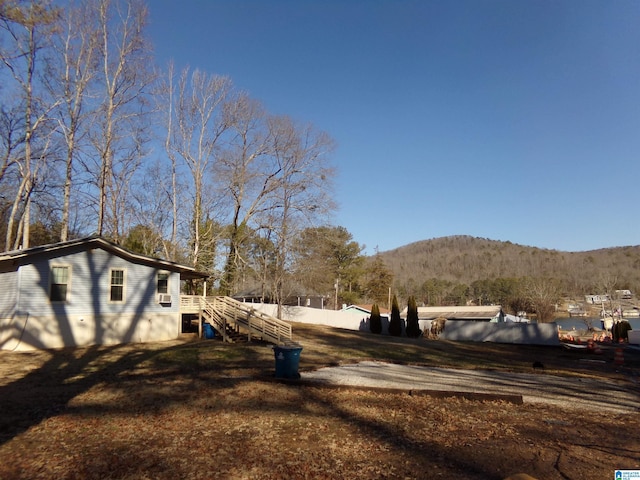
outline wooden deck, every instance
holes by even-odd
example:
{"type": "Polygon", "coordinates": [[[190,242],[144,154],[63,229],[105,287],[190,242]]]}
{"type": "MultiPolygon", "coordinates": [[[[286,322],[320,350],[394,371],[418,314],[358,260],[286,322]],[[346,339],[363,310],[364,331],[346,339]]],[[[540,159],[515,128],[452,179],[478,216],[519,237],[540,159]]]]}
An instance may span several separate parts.
{"type": "Polygon", "coordinates": [[[184,314],[199,314],[201,309],[201,299],[204,298],[200,296],[184,295],[180,295],[180,312],[184,314]]]}
{"type": "Polygon", "coordinates": [[[211,325],[222,337],[224,341],[231,342],[232,332],[245,334],[250,342],[252,338],[258,338],[276,344],[292,344],[292,329],[289,323],[270,316],[254,309],[246,304],[225,296],[216,296],[206,297],[181,295],[180,300],[180,310],[182,314],[196,314],[200,317],[197,322],[199,326],[199,335],[202,336],[202,323],[205,322],[211,325]]]}

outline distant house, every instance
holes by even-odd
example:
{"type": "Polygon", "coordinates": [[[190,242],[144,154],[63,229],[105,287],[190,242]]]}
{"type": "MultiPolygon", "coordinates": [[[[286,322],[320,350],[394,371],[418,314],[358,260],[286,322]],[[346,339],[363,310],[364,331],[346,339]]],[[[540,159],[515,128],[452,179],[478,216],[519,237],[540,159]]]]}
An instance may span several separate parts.
{"type": "MultiPolygon", "coordinates": [[[[350,305],[342,309],[342,311],[351,314],[365,317],[369,317],[371,314],[371,309],[373,305],[370,304],[366,305],[350,305]]],[[[390,315],[390,311],[383,307],[379,307],[380,313],[382,318],[388,320],[390,315]]]]}
{"type": "MultiPolygon", "coordinates": [[[[282,305],[287,306],[297,306],[321,309],[325,309],[325,297],[319,294],[308,292],[304,292],[303,289],[299,289],[299,293],[290,295],[283,300],[282,305]]],[[[269,292],[265,293],[257,289],[244,291],[233,295],[232,298],[244,303],[273,303],[269,292]]]]}
{"type": "Polygon", "coordinates": [[[588,304],[600,304],[611,301],[610,300],[610,296],[607,294],[603,294],[599,295],[585,295],[585,302],[588,304]]]}
{"type": "MultiPolygon", "coordinates": [[[[366,305],[350,305],[344,308],[340,311],[352,315],[360,320],[359,331],[370,331],[370,325],[369,321],[373,304],[368,304],[366,305]]],[[[382,334],[388,334],[388,330],[390,319],[390,310],[383,307],[379,307],[382,326],[382,334]]]]}
{"type": "Polygon", "coordinates": [[[96,236],[22,250],[0,253],[0,350],[28,350],[99,344],[112,344],[166,340],[177,338],[181,331],[180,292],[182,279],[206,279],[207,275],[190,267],[133,253],[101,237],[96,236]]]}
{"type": "Polygon", "coordinates": [[[615,292],[617,300],[618,299],[632,299],[632,293],[631,291],[627,289],[622,289],[624,290],[616,290],[615,292]]]}

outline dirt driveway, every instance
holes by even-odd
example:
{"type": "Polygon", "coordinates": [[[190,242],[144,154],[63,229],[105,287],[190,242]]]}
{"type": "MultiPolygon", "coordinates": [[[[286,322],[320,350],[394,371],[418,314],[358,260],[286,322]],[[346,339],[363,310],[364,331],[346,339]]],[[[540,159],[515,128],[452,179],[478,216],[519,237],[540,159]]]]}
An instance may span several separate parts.
{"type": "Polygon", "coordinates": [[[599,412],[603,411],[621,413],[640,412],[640,400],[636,384],[620,381],[615,379],[570,377],[538,373],[527,374],[495,371],[451,369],[406,365],[369,361],[337,367],[324,368],[311,372],[304,372],[302,376],[303,380],[336,385],[342,385],[399,389],[412,391],[463,392],[492,395],[521,396],[523,403],[543,403],[566,408],[578,408],[599,412]]]}

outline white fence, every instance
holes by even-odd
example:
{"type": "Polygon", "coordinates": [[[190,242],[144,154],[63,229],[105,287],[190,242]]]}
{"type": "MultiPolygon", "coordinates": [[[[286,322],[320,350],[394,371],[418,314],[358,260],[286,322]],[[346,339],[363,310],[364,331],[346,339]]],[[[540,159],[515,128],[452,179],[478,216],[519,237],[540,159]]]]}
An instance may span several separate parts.
{"type": "MultiPolygon", "coordinates": [[[[356,314],[347,312],[296,306],[283,306],[283,320],[304,323],[323,325],[339,328],[360,331],[370,331],[366,322],[367,314],[356,314]]],[[[250,306],[255,309],[274,317],[277,317],[277,305],[273,304],[267,304],[251,303],[250,306]]]]}
{"type": "Polygon", "coordinates": [[[560,345],[557,326],[556,322],[543,324],[531,323],[513,323],[509,322],[499,323],[464,321],[447,321],[444,330],[440,337],[449,340],[504,343],[538,345],[560,345]]]}
{"type": "MultiPolygon", "coordinates": [[[[446,322],[445,329],[440,338],[456,341],[470,341],[521,344],[550,345],[559,345],[557,324],[517,323],[512,322],[498,323],[453,320],[446,322]]],[[[326,310],[295,306],[293,307],[283,307],[283,319],[296,322],[314,324],[359,331],[369,331],[369,327],[366,314],[358,314],[340,311],[326,310]]],[[[277,306],[272,304],[251,304],[252,307],[274,317],[277,313],[277,306]]],[[[430,328],[431,321],[421,319],[420,326],[422,330],[430,328]]],[[[387,332],[388,323],[383,322],[383,333],[387,332]]],[[[295,328],[293,332],[295,338],[295,328]]]]}

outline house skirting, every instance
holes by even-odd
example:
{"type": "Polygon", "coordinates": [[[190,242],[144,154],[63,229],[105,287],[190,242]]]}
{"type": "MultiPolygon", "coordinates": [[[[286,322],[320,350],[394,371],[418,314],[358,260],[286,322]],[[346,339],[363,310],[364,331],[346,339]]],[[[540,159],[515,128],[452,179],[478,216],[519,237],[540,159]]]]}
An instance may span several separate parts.
{"type": "Polygon", "coordinates": [[[47,316],[32,316],[28,314],[17,314],[12,317],[0,319],[0,350],[26,351],[31,350],[96,345],[109,345],[140,342],[163,341],[179,338],[181,326],[181,317],[179,312],[171,313],[125,314],[81,315],[68,315],[63,317],[47,316]]]}

